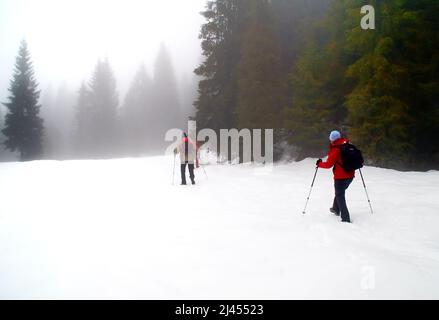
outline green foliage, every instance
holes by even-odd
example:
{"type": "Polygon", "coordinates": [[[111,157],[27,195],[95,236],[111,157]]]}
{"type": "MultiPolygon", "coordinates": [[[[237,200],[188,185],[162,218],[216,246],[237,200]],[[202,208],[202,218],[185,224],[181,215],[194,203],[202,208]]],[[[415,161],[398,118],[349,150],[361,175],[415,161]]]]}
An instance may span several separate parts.
{"type": "Polygon", "coordinates": [[[194,72],[203,79],[199,83],[199,97],[195,103],[196,111],[196,119],[200,128],[206,127],[216,130],[223,128],[232,128],[235,124],[235,111],[237,99],[237,92],[236,69],[239,62],[240,54],[240,44],[246,12],[245,8],[249,0],[214,0],[207,3],[206,10],[201,14],[205,17],[206,23],[201,27],[200,39],[202,39],[202,49],[205,60],[194,72]]]}
{"type": "Polygon", "coordinates": [[[284,111],[285,119],[284,123],[289,132],[289,142],[298,147],[298,160],[311,156],[319,157],[324,154],[328,142],[327,138],[330,131],[334,129],[342,129],[345,121],[346,111],[343,102],[343,97],[347,91],[348,85],[344,78],[347,58],[344,52],[344,39],[339,37],[342,33],[342,26],[335,22],[346,18],[343,10],[337,11],[338,7],[332,7],[334,15],[322,20],[316,20],[307,35],[308,39],[294,66],[290,76],[291,81],[292,103],[284,111]]]}
{"type": "Polygon", "coordinates": [[[364,151],[367,161],[376,165],[398,168],[412,168],[419,169],[439,167],[439,144],[431,142],[439,133],[439,2],[435,0],[368,0],[253,0],[213,0],[208,2],[204,16],[207,21],[201,31],[202,46],[205,62],[195,71],[202,79],[199,84],[199,97],[196,102],[198,126],[216,129],[236,127],[243,128],[281,128],[285,138],[299,151],[297,158],[323,155],[328,143],[327,137],[331,130],[339,129],[364,151]],[[361,25],[361,7],[367,4],[375,6],[376,30],[362,30],[361,25]]]}
{"type": "Polygon", "coordinates": [[[280,45],[275,33],[270,8],[264,0],[253,0],[251,4],[249,21],[244,34],[241,52],[241,58],[237,68],[238,90],[238,98],[236,112],[237,128],[273,128],[277,129],[281,128],[281,124],[282,116],[281,111],[285,104],[285,98],[286,88],[282,73],[280,45]]]}
{"type": "MultiPolygon", "coordinates": [[[[378,30],[365,32],[356,26],[347,30],[347,49],[356,59],[349,67],[346,75],[355,85],[352,90],[346,97],[346,106],[348,107],[352,138],[361,145],[368,158],[375,164],[400,168],[421,168],[438,164],[438,150],[435,145],[425,141],[438,133],[438,127],[437,118],[437,99],[433,98],[431,89],[437,87],[438,79],[437,67],[438,45],[438,24],[431,14],[439,13],[437,4],[432,1],[420,1],[414,4],[410,1],[394,1],[378,2],[376,8],[378,15],[378,30]]],[[[351,17],[353,26],[356,17],[351,17]]]]}
{"type": "Polygon", "coordinates": [[[377,30],[362,30],[359,23],[361,19],[360,9],[366,2],[359,0],[333,1],[326,18],[315,21],[291,73],[292,104],[285,109],[286,128],[290,130],[290,142],[299,147],[300,153],[299,158],[321,155],[324,144],[323,140],[332,129],[345,129],[350,139],[364,151],[367,161],[378,165],[399,168],[416,168],[437,167],[439,163],[438,147],[429,140],[439,133],[438,118],[438,27],[437,16],[439,7],[437,1],[409,1],[403,0],[369,1],[376,9],[377,30]]]}

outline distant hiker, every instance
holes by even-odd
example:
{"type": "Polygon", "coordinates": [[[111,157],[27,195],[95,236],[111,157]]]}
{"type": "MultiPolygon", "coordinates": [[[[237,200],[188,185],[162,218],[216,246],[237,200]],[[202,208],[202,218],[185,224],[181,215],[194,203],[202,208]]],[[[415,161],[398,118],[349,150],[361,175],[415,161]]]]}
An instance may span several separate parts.
{"type": "Polygon", "coordinates": [[[186,165],[189,169],[190,178],[193,185],[195,185],[194,164],[196,157],[196,146],[194,142],[189,139],[186,133],[183,133],[182,139],[180,143],[174,151],[175,154],[180,153],[181,169],[181,184],[186,186],[186,165]]]}
{"type": "Polygon", "coordinates": [[[329,137],[331,143],[327,161],[323,163],[322,159],[319,159],[316,164],[320,168],[328,169],[333,168],[334,178],[335,196],[333,204],[329,210],[337,216],[341,215],[342,222],[346,222],[350,223],[350,215],[346,204],[345,195],[346,190],[352,182],[355,176],[355,170],[344,170],[341,149],[344,145],[349,144],[349,141],[341,136],[340,132],[336,131],[332,131],[329,137]]]}

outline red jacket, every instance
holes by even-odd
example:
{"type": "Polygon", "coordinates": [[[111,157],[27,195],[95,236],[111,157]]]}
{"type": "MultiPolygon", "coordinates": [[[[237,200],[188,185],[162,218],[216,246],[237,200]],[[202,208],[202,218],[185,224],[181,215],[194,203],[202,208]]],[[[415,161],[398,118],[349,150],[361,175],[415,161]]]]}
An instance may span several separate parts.
{"type": "Polygon", "coordinates": [[[340,146],[350,142],[346,139],[340,138],[331,143],[327,161],[326,162],[322,162],[317,166],[320,168],[329,169],[333,167],[334,179],[335,180],[350,179],[355,177],[355,171],[345,171],[340,164],[344,164],[343,163],[340,150],[340,146]]]}

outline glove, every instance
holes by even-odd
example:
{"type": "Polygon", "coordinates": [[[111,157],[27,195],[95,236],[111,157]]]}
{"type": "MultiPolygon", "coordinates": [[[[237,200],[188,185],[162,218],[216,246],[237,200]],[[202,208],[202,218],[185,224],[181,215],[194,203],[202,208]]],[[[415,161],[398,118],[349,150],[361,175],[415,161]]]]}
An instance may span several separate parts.
{"type": "Polygon", "coordinates": [[[320,163],[324,162],[323,161],[322,159],[318,159],[316,163],[317,168],[318,167],[320,163]]]}

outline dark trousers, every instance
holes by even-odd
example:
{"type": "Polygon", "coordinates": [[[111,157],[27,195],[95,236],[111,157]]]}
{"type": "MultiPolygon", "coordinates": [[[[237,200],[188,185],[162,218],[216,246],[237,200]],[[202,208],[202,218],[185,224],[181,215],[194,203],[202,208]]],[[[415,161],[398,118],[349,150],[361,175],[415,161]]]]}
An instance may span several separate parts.
{"type": "Polygon", "coordinates": [[[333,204],[333,208],[337,213],[341,215],[342,222],[343,221],[350,222],[350,215],[346,204],[345,193],[346,189],[348,189],[349,185],[352,183],[353,179],[344,179],[340,180],[335,180],[334,182],[335,192],[335,196],[333,204]]]}
{"type": "Polygon", "coordinates": [[[181,179],[183,184],[186,184],[186,173],[185,175],[186,169],[186,165],[188,165],[189,172],[191,181],[193,182],[195,177],[194,174],[194,164],[192,164],[187,162],[181,164],[181,179]]]}

